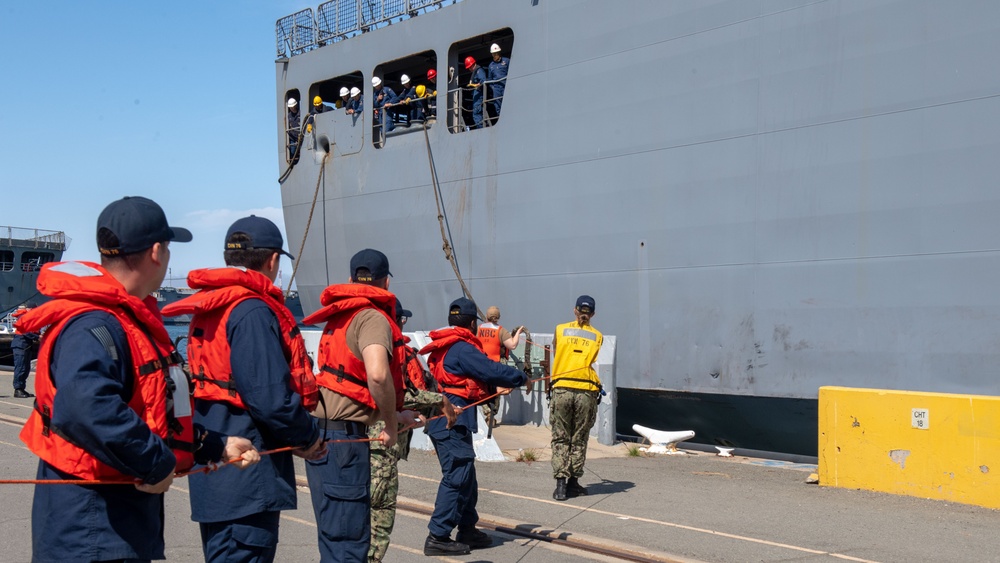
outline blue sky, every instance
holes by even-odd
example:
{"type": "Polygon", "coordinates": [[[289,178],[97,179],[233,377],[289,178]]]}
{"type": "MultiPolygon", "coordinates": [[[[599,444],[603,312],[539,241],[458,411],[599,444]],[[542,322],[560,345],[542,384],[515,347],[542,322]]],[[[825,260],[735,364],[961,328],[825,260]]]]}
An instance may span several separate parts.
{"type": "MultiPolygon", "coordinates": [[[[96,260],[95,221],[104,205],[125,195],[143,195],[161,203],[171,224],[187,227],[195,234],[193,243],[172,245],[172,276],[182,278],[192,268],[222,265],[222,242],[227,228],[234,219],[252,213],[272,218],[283,228],[276,147],[274,22],[280,17],[316,4],[296,0],[201,2],[76,1],[18,2],[0,1],[0,44],[5,54],[3,86],[0,90],[0,225],[65,231],[72,240],[66,259],[96,260]]],[[[286,257],[282,268],[286,281],[292,272],[286,257]]]]}

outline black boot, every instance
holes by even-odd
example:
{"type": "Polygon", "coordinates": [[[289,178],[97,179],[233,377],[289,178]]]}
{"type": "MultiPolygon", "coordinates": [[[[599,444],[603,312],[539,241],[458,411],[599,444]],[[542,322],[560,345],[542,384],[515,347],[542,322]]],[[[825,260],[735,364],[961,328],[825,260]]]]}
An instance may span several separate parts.
{"type": "Polygon", "coordinates": [[[566,489],[568,496],[572,497],[581,496],[586,496],[588,493],[587,488],[580,484],[577,477],[572,477],[568,480],[566,489]]]}
{"type": "Polygon", "coordinates": [[[565,478],[556,478],[556,486],[553,494],[553,498],[558,501],[565,501],[567,498],[567,482],[565,478]]]}
{"type": "Polygon", "coordinates": [[[456,536],[456,541],[468,545],[470,549],[480,549],[490,547],[492,546],[492,538],[487,534],[481,530],[474,528],[468,531],[459,530],[456,536]]]}
{"type": "Polygon", "coordinates": [[[424,556],[460,555],[469,554],[470,550],[469,546],[463,543],[452,540],[450,537],[438,537],[430,535],[425,539],[424,552],[424,556]]]}

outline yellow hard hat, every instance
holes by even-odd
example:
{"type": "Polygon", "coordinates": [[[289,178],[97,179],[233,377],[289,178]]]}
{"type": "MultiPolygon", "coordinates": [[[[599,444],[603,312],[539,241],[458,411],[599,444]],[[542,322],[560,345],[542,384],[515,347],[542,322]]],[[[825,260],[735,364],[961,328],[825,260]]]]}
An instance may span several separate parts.
{"type": "Polygon", "coordinates": [[[415,90],[417,96],[423,98],[426,92],[426,87],[422,84],[417,86],[415,90]]]}
{"type": "Polygon", "coordinates": [[[313,98],[313,104],[314,106],[318,106],[322,105],[322,98],[318,95],[313,98]]]}

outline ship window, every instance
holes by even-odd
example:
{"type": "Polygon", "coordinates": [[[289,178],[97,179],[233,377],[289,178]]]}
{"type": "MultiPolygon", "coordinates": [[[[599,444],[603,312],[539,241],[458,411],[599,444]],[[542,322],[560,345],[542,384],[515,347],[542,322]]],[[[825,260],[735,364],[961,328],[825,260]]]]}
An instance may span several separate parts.
{"type": "Polygon", "coordinates": [[[55,257],[53,253],[43,252],[25,252],[21,254],[20,263],[20,267],[22,272],[32,272],[40,270],[42,265],[54,261],[55,257]]]}
{"type": "Polygon", "coordinates": [[[506,94],[508,65],[515,64],[512,56],[514,37],[511,29],[505,28],[452,44],[449,53],[449,70],[447,96],[448,110],[448,129],[452,134],[497,125],[506,94]],[[491,49],[494,44],[500,48],[499,61],[494,62],[491,49]],[[466,63],[470,58],[475,64],[467,68],[466,63]]]}
{"type": "Polygon", "coordinates": [[[8,250],[0,251],[0,271],[12,271],[14,268],[14,253],[8,250]]]}
{"type": "Polygon", "coordinates": [[[315,83],[309,87],[309,114],[316,113],[315,97],[320,96],[322,103],[323,111],[330,111],[334,109],[346,110],[346,106],[350,99],[349,93],[352,88],[356,88],[363,93],[365,87],[362,74],[358,71],[315,83]],[[346,89],[348,93],[347,101],[343,99],[340,94],[342,89],[346,89]]]}
{"type": "Polygon", "coordinates": [[[423,131],[424,127],[431,128],[436,123],[437,95],[439,79],[438,73],[437,56],[434,51],[425,51],[402,58],[380,64],[375,69],[373,75],[382,81],[381,89],[376,91],[374,84],[369,84],[371,95],[373,114],[373,145],[377,148],[382,148],[389,138],[423,131]],[[408,83],[402,84],[405,76],[408,83]]]}
{"type": "Polygon", "coordinates": [[[302,101],[298,89],[292,89],[285,94],[284,99],[283,109],[285,117],[284,121],[286,134],[286,162],[291,162],[296,159],[298,144],[302,122],[301,118],[302,112],[301,105],[302,101]],[[288,107],[292,100],[295,102],[294,107],[288,107]]]}

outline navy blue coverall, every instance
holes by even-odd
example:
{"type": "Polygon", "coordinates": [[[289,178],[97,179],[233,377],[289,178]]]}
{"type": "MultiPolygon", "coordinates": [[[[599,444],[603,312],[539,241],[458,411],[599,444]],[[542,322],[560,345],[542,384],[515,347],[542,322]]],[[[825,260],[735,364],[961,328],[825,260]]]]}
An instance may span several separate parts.
{"type": "MultiPolygon", "coordinates": [[[[375,124],[377,126],[382,122],[385,112],[383,108],[386,103],[390,103],[396,96],[395,92],[387,86],[383,86],[380,90],[374,91],[375,100],[373,106],[376,111],[375,124]]],[[[394,129],[393,119],[385,119],[385,127],[386,133],[394,129]]]]}
{"type": "MultiPolygon", "coordinates": [[[[473,435],[478,429],[476,408],[470,408],[461,412],[454,426],[448,430],[446,418],[435,419],[428,422],[427,431],[434,445],[442,471],[442,478],[438,490],[434,509],[428,527],[431,534],[442,539],[450,536],[451,532],[457,527],[460,533],[473,531],[479,518],[476,508],[478,499],[478,485],[474,463],[473,435]]],[[[461,374],[490,386],[514,388],[524,384],[527,379],[526,374],[512,367],[491,360],[477,348],[465,342],[457,342],[450,347],[444,357],[444,369],[451,374],[461,374]]],[[[457,407],[466,407],[471,401],[446,392],[448,399],[457,407]]]]}
{"type": "Polygon", "coordinates": [[[297,109],[296,112],[288,111],[287,116],[288,153],[289,160],[293,160],[297,157],[298,147],[298,141],[301,125],[301,116],[297,109]]]}
{"type": "Polygon", "coordinates": [[[12,339],[11,345],[14,365],[13,384],[14,390],[25,390],[28,376],[30,371],[31,353],[32,347],[38,340],[40,336],[36,333],[16,333],[12,339]]]}
{"type": "Polygon", "coordinates": [[[488,78],[490,81],[499,80],[491,84],[491,88],[492,92],[491,97],[495,116],[499,117],[501,107],[505,89],[506,80],[510,62],[508,57],[501,57],[499,62],[491,60],[488,69],[488,78]]]}
{"type": "MultiPolygon", "coordinates": [[[[237,305],[231,313],[226,326],[233,380],[237,391],[247,409],[241,409],[225,402],[196,399],[194,421],[221,434],[247,437],[260,452],[288,446],[308,447],[318,439],[319,433],[313,419],[301,405],[301,397],[290,388],[289,364],[280,345],[281,334],[277,318],[264,302],[258,299],[249,299],[237,305]]],[[[199,522],[206,562],[273,562],[277,545],[280,511],[298,507],[292,452],[283,452],[262,457],[259,463],[241,471],[227,468],[210,474],[199,473],[190,476],[192,520],[199,522]]]]}
{"type": "Polygon", "coordinates": [[[473,71],[470,80],[470,84],[478,84],[479,86],[473,89],[472,93],[473,115],[474,124],[473,129],[477,129],[482,127],[483,117],[483,104],[484,94],[483,90],[486,79],[486,74],[482,67],[477,65],[473,71]]]}
{"type": "MultiPolygon", "coordinates": [[[[51,426],[106,465],[149,484],[159,483],[174,471],[177,460],[164,441],[153,433],[137,413],[127,405],[135,383],[127,338],[121,326],[113,316],[104,312],[87,312],[69,321],[58,336],[51,359],[51,372],[57,392],[53,404],[51,426]],[[113,352],[104,344],[109,338],[113,346],[113,352]]],[[[36,485],[32,508],[32,547],[34,562],[85,562],[127,559],[141,561],[164,558],[164,495],[141,492],[130,485],[69,486],[36,485]]],[[[224,444],[221,436],[212,434],[195,454],[200,462],[221,459],[224,444]]],[[[70,480],[77,479],[40,460],[36,478],[70,480]]],[[[196,436],[202,432],[196,425],[196,436]]]]}
{"type": "Polygon", "coordinates": [[[400,119],[409,127],[411,123],[412,119],[423,120],[423,113],[421,104],[416,102],[418,99],[415,87],[403,87],[402,91],[388,102],[395,105],[387,111],[392,113],[395,118],[400,119]],[[411,100],[409,104],[402,103],[408,98],[411,100]]]}
{"type": "Polygon", "coordinates": [[[363,110],[363,95],[359,95],[356,99],[352,97],[346,105],[345,109],[349,109],[353,111],[355,115],[359,115],[363,110]]]}

